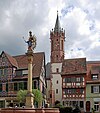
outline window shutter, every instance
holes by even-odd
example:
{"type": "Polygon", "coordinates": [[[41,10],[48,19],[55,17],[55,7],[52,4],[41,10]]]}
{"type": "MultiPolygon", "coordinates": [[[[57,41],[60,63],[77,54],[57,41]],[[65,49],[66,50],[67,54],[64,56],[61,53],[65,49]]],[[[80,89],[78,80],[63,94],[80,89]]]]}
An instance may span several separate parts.
{"type": "Polygon", "coordinates": [[[93,86],[91,86],[91,93],[93,93],[93,86]]]}

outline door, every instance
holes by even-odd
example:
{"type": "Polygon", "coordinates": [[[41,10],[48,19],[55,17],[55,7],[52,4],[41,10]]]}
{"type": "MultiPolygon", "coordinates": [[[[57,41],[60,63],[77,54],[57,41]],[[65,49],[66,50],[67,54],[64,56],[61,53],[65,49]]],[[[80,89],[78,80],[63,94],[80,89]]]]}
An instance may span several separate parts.
{"type": "Polygon", "coordinates": [[[87,101],[86,104],[86,112],[90,112],[90,101],[87,101]]]}

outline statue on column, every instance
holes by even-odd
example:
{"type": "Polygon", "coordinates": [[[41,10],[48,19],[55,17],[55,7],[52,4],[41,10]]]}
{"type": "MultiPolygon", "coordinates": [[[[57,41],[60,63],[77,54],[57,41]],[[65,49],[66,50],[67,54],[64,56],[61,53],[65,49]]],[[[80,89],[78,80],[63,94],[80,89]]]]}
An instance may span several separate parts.
{"type": "Polygon", "coordinates": [[[34,49],[36,46],[36,38],[34,34],[32,37],[32,32],[30,30],[29,34],[29,38],[28,41],[24,40],[28,45],[28,50],[30,51],[34,50],[34,49]]]}

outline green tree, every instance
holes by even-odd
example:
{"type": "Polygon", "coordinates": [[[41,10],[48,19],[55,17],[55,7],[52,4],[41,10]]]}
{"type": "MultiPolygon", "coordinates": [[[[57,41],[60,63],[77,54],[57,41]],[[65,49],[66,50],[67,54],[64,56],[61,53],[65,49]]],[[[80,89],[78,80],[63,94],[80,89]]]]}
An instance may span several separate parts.
{"type": "Polygon", "coordinates": [[[19,90],[17,94],[17,100],[21,103],[25,103],[26,100],[27,90],[19,90]]]}
{"type": "Polygon", "coordinates": [[[33,89],[32,92],[34,95],[34,101],[40,103],[41,103],[43,99],[42,92],[41,94],[40,90],[36,89],[33,89]]]}
{"type": "MultiPolygon", "coordinates": [[[[39,105],[42,101],[43,99],[42,92],[41,94],[40,90],[36,89],[33,89],[32,92],[34,95],[34,102],[37,102],[39,105]]],[[[25,103],[26,100],[27,90],[19,90],[17,94],[17,100],[21,103],[25,103]]]]}

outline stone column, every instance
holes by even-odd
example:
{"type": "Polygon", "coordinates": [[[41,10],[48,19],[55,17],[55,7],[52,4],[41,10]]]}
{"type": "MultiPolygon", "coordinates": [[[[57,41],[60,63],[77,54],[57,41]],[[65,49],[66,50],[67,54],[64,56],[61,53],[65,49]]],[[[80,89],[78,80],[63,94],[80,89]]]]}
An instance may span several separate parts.
{"type": "Polygon", "coordinates": [[[33,60],[33,51],[36,46],[36,37],[33,35],[32,37],[32,33],[30,30],[29,34],[29,38],[28,41],[24,41],[28,44],[28,49],[26,54],[28,59],[28,83],[27,81],[28,85],[27,89],[28,91],[27,90],[26,103],[26,108],[34,108],[34,103],[33,105],[34,101],[34,95],[32,93],[32,67],[34,66],[32,66],[34,58],[33,60]]]}
{"type": "Polygon", "coordinates": [[[34,108],[33,101],[34,103],[34,95],[32,93],[32,68],[33,56],[33,52],[31,51],[29,51],[25,54],[27,54],[28,60],[28,83],[27,81],[28,85],[27,90],[28,88],[28,90],[26,98],[26,107],[29,108],[34,108]]]}

